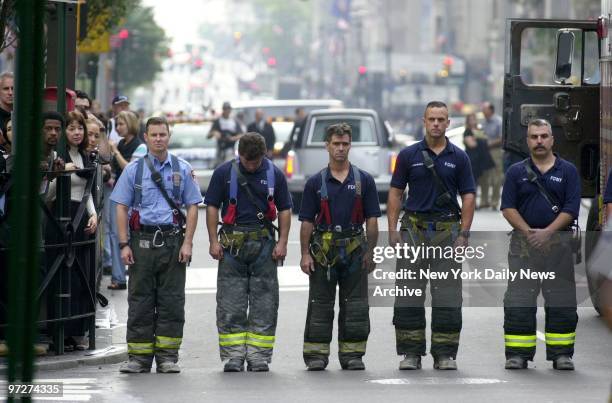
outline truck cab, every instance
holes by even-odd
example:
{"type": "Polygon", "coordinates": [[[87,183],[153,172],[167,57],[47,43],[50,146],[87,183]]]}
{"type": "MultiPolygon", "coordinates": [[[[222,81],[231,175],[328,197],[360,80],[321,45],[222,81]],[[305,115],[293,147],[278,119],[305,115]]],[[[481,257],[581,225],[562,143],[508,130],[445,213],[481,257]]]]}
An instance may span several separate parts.
{"type": "Polygon", "coordinates": [[[599,310],[598,292],[601,279],[589,273],[588,266],[589,257],[596,244],[602,220],[601,196],[612,160],[612,101],[610,93],[611,73],[609,41],[606,26],[607,19],[603,17],[598,20],[539,20],[509,19],[506,26],[506,49],[503,106],[503,147],[506,152],[506,165],[520,161],[529,155],[526,143],[527,124],[534,118],[544,118],[550,122],[555,140],[554,152],[575,165],[580,173],[582,197],[592,199],[585,236],[586,273],[590,294],[594,307],[599,310]]]}

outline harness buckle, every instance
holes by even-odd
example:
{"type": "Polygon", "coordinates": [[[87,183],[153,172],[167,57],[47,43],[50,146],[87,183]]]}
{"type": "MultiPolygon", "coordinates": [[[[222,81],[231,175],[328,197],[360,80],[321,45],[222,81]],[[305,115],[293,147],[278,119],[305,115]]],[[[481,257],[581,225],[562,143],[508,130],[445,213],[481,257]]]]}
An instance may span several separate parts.
{"type": "Polygon", "coordinates": [[[335,227],[334,225],[334,231],[337,232],[342,232],[342,227],[340,225],[336,225],[335,227]]]}
{"type": "Polygon", "coordinates": [[[153,248],[160,248],[164,246],[165,246],[165,242],[162,230],[158,226],[158,228],[154,234],[153,238],[152,243],[153,248]],[[161,243],[159,244],[158,245],[157,241],[159,235],[161,238],[161,243]]]}
{"type": "Polygon", "coordinates": [[[260,220],[263,220],[264,219],[264,215],[263,212],[258,212],[257,214],[257,218],[260,220]]]}

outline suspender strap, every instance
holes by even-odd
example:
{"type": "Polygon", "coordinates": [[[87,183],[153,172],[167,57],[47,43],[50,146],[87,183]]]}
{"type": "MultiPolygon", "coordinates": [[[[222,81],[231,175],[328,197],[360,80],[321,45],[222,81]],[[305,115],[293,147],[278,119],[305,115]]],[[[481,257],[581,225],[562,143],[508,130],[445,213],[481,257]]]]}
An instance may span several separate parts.
{"type": "Polygon", "coordinates": [[[328,168],[326,168],[320,171],[321,178],[320,199],[321,197],[320,207],[320,211],[316,221],[317,226],[322,223],[328,226],[331,226],[331,216],[328,197],[328,192],[326,183],[326,179],[328,168]]]}
{"type": "MultiPolygon", "coordinates": [[[[252,205],[254,206],[257,212],[257,218],[264,224],[271,227],[276,230],[278,229],[274,225],[270,219],[268,219],[261,209],[251,190],[251,189],[245,176],[240,172],[237,160],[233,160],[232,163],[231,175],[236,175],[236,181],[230,179],[230,198],[231,196],[232,189],[232,184],[237,182],[241,187],[243,189],[252,205]]],[[[237,194],[237,187],[236,192],[237,194]]]]}
{"type": "Polygon", "coordinates": [[[268,166],[266,173],[267,178],[268,190],[268,197],[269,199],[274,197],[275,184],[275,180],[274,165],[271,161],[266,159],[265,161],[267,162],[268,166]]]}
{"type": "Polygon", "coordinates": [[[538,189],[541,194],[551,206],[553,213],[558,214],[560,210],[558,203],[555,202],[553,197],[541,183],[538,178],[537,174],[533,170],[530,165],[530,159],[528,158],[523,160],[523,164],[527,173],[528,180],[536,185],[538,189]]]}
{"type": "Polygon", "coordinates": [[[355,198],[354,202],[351,216],[351,220],[352,224],[357,225],[361,225],[364,220],[363,208],[362,195],[362,186],[360,172],[358,168],[354,165],[352,165],[352,169],[355,183],[355,198]]]}
{"type": "Polygon", "coordinates": [[[433,177],[439,193],[438,198],[442,197],[444,202],[451,208],[453,212],[459,216],[461,216],[461,209],[456,200],[456,197],[448,190],[436,171],[434,162],[427,150],[422,150],[422,154],[425,166],[429,169],[433,177]]]}
{"type": "Polygon", "coordinates": [[[144,163],[144,158],[140,158],[137,162],[137,166],[135,184],[134,206],[137,210],[140,206],[142,201],[142,182],[144,163]]]}
{"type": "Polygon", "coordinates": [[[180,202],[181,195],[180,194],[180,187],[181,181],[180,166],[178,158],[174,155],[171,154],[171,161],[173,176],[173,197],[176,202],[180,202]]]}

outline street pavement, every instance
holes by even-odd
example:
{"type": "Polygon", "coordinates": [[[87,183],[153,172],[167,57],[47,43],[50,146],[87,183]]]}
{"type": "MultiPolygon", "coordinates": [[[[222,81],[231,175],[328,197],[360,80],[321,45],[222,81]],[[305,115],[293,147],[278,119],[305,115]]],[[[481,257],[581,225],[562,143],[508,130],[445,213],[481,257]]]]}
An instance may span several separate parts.
{"type": "MultiPolygon", "coordinates": [[[[535,360],[526,371],[504,371],[503,311],[501,307],[466,307],[463,311],[463,328],[458,358],[459,371],[433,371],[431,355],[424,357],[422,370],[410,372],[397,370],[400,357],[396,356],[391,307],[377,307],[370,310],[372,329],[365,358],[366,370],[358,372],[342,371],[337,360],[337,347],[334,339],[329,368],[323,372],[306,372],[301,353],[307,301],[308,278],[299,269],[299,221],[293,217],[288,256],[283,267],[278,269],[281,290],[277,337],[270,373],[224,373],[219,359],[215,318],[216,264],[209,256],[204,212],[201,208],[194,246],[194,259],[188,271],[185,332],[181,355],[182,374],[155,374],[124,375],[118,372],[119,365],[82,366],[66,370],[42,371],[37,374],[39,381],[50,379],[64,383],[64,401],[116,402],[217,401],[283,402],[416,401],[441,402],[456,401],[491,402],[604,402],[608,399],[612,374],[612,339],[609,332],[592,307],[580,306],[575,358],[577,370],[573,372],[554,371],[545,359],[545,345],[543,339],[543,308],[538,311],[538,351],[535,360]]],[[[474,226],[474,230],[493,230],[504,231],[509,229],[499,212],[477,211],[474,226]]],[[[108,291],[107,295],[121,323],[125,323],[127,314],[126,291],[108,291]]],[[[379,221],[381,231],[386,230],[386,220],[383,216],[379,221]]]]}

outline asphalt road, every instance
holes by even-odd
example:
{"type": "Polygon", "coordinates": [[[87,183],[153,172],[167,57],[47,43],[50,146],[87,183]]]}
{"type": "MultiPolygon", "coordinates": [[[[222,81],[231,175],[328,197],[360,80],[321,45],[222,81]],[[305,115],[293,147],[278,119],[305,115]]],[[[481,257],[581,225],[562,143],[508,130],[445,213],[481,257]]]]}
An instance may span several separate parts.
{"type": "MultiPolygon", "coordinates": [[[[215,263],[208,255],[208,243],[201,209],[199,230],[196,235],[194,260],[188,272],[185,335],[181,353],[182,374],[176,375],[152,374],[126,375],[118,373],[119,364],[39,373],[38,379],[52,379],[64,382],[65,401],[115,402],[214,401],[287,402],[411,401],[536,402],[605,402],[608,398],[612,373],[612,337],[591,306],[580,307],[575,359],[577,370],[573,372],[556,372],[545,359],[545,345],[539,332],[536,359],[526,371],[507,371],[503,369],[503,311],[501,307],[466,307],[463,311],[463,328],[458,359],[459,370],[455,372],[433,371],[431,356],[424,357],[423,370],[413,372],[399,371],[392,323],[392,309],[388,307],[370,308],[372,330],[365,359],[366,370],[359,372],[342,371],[336,358],[337,348],[333,341],[330,365],[325,372],[313,373],[305,371],[301,351],[307,299],[307,278],[299,270],[298,222],[294,216],[287,259],[283,268],[278,268],[281,287],[278,329],[273,362],[269,373],[223,373],[218,353],[215,319],[215,263]]],[[[477,212],[474,229],[503,231],[509,229],[498,212],[477,212]]],[[[125,322],[127,308],[125,292],[114,292],[110,297],[121,322],[125,322]]],[[[543,331],[543,309],[538,310],[538,330],[543,331]]],[[[380,219],[381,230],[386,229],[386,221],[380,219]]]]}

